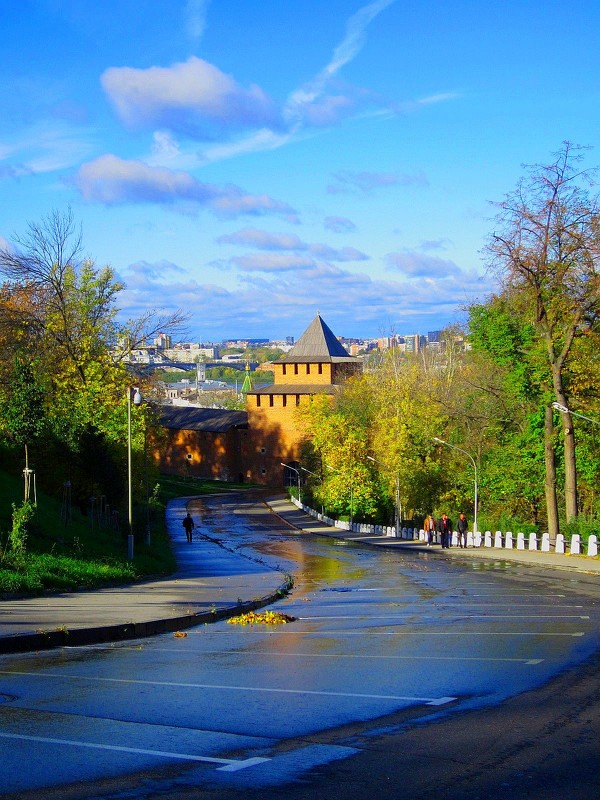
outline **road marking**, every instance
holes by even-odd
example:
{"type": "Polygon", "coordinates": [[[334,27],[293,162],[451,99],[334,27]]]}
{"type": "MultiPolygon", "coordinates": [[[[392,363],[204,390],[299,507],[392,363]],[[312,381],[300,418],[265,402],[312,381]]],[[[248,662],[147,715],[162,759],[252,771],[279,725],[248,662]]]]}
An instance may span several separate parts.
{"type": "MultiPolygon", "coordinates": [[[[521,658],[483,657],[439,656],[383,655],[373,655],[322,653],[309,653],[274,651],[263,651],[253,649],[245,655],[287,656],[296,657],[349,659],[416,660],[463,661],[502,662],[530,664],[536,665],[542,663],[545,659],[521,658]]],[[[232,651],[226,650],[185,649],[187,654],[192,653],[198,655],[229,655],[232,651]]],[[[175,653],[180,654],[180,648],[164,648],[152,647],[152,652],[175,653]]],[[[134,650],[139,650],[138,646],[123,645],[121,649],[134,650]]]]}
{"type": "Polygon", "coordinates": [[[237,771],[272,759],[257,757],[241,760],[225,759],[214,757],[201,756],[163,751],[103,744],[74,740],[26,735],[0,732],[0,738],[35,742],[113,751],[135,754],[155,756],[183,760],[219,764],[224,765],[216,768],[220,771],[237,771]]]}
{"type": "MultiPolygon", "coordinates": [[[[550,620],[561,619],[577,619],[586,620],[591,618],[587,615],[540,615],[530,614],[526,615],[508,614],[475,614],[463,613],[460,618],[467,619],[546,619],[550,620]]],[[[299,616],[298,619],[303,621],[322,620],[348,620],[346,619],[356,620],[360,619],[369,622],[370,620],[387,619],[391,620],[400,619],[406,619],[406,615],[400,614],[395,616],[390,614],[383,614],[379,615],[371,614],[365,614],[359,615],[355,614],[353,615],[329,615],[299,616]]],[[[416,615],[412,612],[410,612],[412,617],[416,615]]]]}
{"type": "Polygon", "coordinates": [[[396,630],[394,631],[375,631],[368,629],[368,631],[327,631],[299,630],[296,628],[292,631],[281,630],[281,634],[290,633],[300,633],[315,637],[324,636],[362,636],[366,635],[373,636],[463,636],[467,637],[474,636],[528,636],[551,637],[584,637],[584,632],[565,633],[555,632],[492,632],[470,631],[455,631],[457,630],[435,632],[425,631],[412,631],[408,632],[396,630]]]}
{"type": "Polygon", "coordinates": [[[66,675],[46,672],[0,671],[0,674],[42,678],[55,678],[66,681],[75,679],[85,681],[105,683],[114,683],[131,685],[160,686],[179,688],[206,689],[211,689],[265,693],[276,693],[332,697],[342,697],[368,699],[397,700],[424,703],[428,705],[439,705],[454,701],[456,697],[447,697],[437,698],[413,696],[402,696],[344,692],[334,692],[298,689],[208,684],[161,681],[152,681],[136,679],[124,679],[75,675],[70,674],[66,675]]]}

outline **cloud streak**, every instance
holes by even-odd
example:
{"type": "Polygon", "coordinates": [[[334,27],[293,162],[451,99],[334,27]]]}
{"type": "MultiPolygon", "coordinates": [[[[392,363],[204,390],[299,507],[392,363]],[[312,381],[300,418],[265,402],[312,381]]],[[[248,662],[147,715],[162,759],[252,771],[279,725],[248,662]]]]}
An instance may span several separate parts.
{"type": "Polygon", "coordinates": [[[131,202],[170,205],[185,203],[208,208],[219,216],[232,217],[245,214],[252,215],[273,214],[283,216],[292,221],[297,220],[296,212],[288,204],[275,200],[267,195],[251,195],[234,185],[220,187],[202,182],[185,172],[150,166],[140,161],[125,160],[113,155],[106,155],[82,165],[73,181],[85,201],[102,203],[109,206],[131,202]]]}

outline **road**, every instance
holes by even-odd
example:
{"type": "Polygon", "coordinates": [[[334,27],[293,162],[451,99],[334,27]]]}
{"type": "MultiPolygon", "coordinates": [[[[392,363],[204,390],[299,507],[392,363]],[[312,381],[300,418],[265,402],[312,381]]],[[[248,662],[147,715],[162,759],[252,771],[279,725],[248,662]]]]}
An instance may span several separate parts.
{"type": "MultiPolygon", "coordinates": [[[[0,782],[2,798],[150,798],[266,796],[273,797],[370,797],[374,788],[383,797],[492,797],[486,770],[472,771],[482,754],[500,742],[507,753],[535,718],[548,715],[546,728],[562,716],[559,708],[536,707],[536,695],[594,656],[600,645],[597,578],[490,562],[461,563],[426,554],[418,555],[378,550],[297,534],[286,527],[257,500],[224,497],[195,501],[191,514],[201,522],[199,548],[208,536],[244,556],[259,559],[295,576],[292,594],[272,608],[296,618],[287,625],[244,627],[223,622],[191,629],[184,638],[167,635],[118,645],[68,649],[0,659],[0,782]],[[489,729],[486,723],[510,706],[513,714],[489,729]],[[434,769],[441,769],[446,785],[431,783],[434,769]],[[469,720],[476,720],[486,738],[478,738],[469,720]],[[411,757],[411,774],[402,769],[411,757]]],[[[600,791],[587,780],[581,794],[560,793],[562,798],[596,798],[600,791]]],[[[495,766],[497,791],[507,793],[501,760],[495,766]]],[[[567,700],[570,681],[562,689],[574,720],[573,700],[567,700]]],[[[597,670],[588,674],[598,694],[597,670]]],[[[547,740],[559,745],[562,732],[547,740]]]]}

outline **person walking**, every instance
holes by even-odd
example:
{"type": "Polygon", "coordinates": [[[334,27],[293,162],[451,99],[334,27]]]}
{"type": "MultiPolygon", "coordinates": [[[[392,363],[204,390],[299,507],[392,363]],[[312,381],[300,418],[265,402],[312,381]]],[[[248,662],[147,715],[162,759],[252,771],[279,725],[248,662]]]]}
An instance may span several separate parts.
{"type": "Polygon", "coordinates": [[[447,514],[443,513],[437,523],[437,529],[440,534],[442,549],[449,549],[451,544],[452,528],[452,523],[447,514]]]}
{"type": "Polygon", "coordinates": [[[434,517],[430,513],[426,518],[424,522],[424,530],[426,537],[427,543],[427,547],[430,547],[434,542],[434,534],[436,530],[436,521],[434,517]]]}
{"type": "Polygon", "coordinates": [[[195,527],[195,524],[189,512],[188,512],[186,516],[183,521],[183,526],[185,530],[188,544],[192,542],[192,532],[195,527]]]}
{"type": "Polygon", "coordinates": [[[458,543],[461,548],[466,548],[467,546],[468,521],[466,518],[465,514],[461,512],[458,519],[457,523],[458,543]]]}

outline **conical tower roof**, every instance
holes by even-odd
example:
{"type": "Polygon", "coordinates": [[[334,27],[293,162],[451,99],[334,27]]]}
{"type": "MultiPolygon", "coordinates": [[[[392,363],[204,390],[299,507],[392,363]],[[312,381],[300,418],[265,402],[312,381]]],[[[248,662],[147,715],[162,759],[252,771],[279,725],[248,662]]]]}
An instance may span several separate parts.
{"type": "Polygon", "coordinates": [[[315,318],[288,354],[280,359],[278,363],[331,362],[356,362],[357,358],[351,357],[318,313],[315,318]]]}
{"type": "Polygon", "coordinates": [[[245,371],[245,375],[241,391],[244,394],[252,391],[254,389],[250,371],[250,367],[248,362],[246,362],[245,371]]]}

